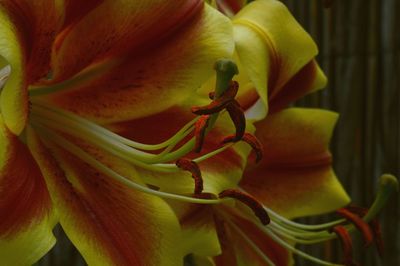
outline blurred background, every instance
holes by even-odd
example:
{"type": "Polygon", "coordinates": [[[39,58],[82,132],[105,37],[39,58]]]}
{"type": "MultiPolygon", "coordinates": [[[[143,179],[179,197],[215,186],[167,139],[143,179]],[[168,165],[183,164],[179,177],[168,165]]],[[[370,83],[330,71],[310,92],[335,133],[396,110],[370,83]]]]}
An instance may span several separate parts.
{"type": "MultiPolygon", "coordinates": [[[[378,177],[383,173],[391,173],[400,178],[400,31],[400,0],[335,0],[331,1],[315,0],[283,0],[300,23],[312,36],[320,48],[318,61],[328,77],[329,83],[325,90],[301,100],[298,105],[313,107],[322,107],[341,113],[332,144],[334,167],[339,178],[356,205],[369,206],[374,198],[378,177]],[[330,4],[330,8],[323,7],[330,4]]],[[[359,236],[355,238],[356,259],[364,266],[400,266],[400,196],[396,195],[380,215],[385,245],[385,256],[380,260],[374,247],[364,249],[359,236]]],[[[305,250],[317,256],[338,261],[341,255],[339,242],[333,242],[321,247],[307,246],[305,250]]],[[[298,265],[310,265],[310,263],[298,260],[298,265]]],[[[315,222],[310,219],[304,219],[309,222],[315,222]]]]}
{"type": "MultiPolygon", "coordinates": [[[[356,205],[368,206],[373,202],[378,178],[383,173],[391,173],[400,178],[400,32],[400,0],[394,0],[283,0],[297,19],[312,36],[320,48],[318,60],[329,79],[328,87],[321,92],[308,96],[297,103],[299,106],[321,107],[339,112],[340,118],[332,145],[335,171],[356,205]],[[329,3],[331,8],[325,8],[329,3]]],[[[380,216],[385,244],[385,256],[380,260],[374,247],[364,249],[360,236],[355,235],[355,258],[363,266],[400,266],[400,196],[396,195],[389,203],[380,216]]],[[[59,241],[55,248],[36,265],[44,266],[76,266],[85,265],[80,256],[68,242],[60,229],[56,228],[55,233],[59,241]]],[[[333,241],[323,245],[305,246],[301,248],[316,256],[337,262],[341,261],[341,249],[338,241],[333,241]]],[[[301,220],[312,223],[323,221],[332,217],[319,217],[301,220]]],[[[296,265],[310,265],[310,263],[296,258],[296,265]]]]}

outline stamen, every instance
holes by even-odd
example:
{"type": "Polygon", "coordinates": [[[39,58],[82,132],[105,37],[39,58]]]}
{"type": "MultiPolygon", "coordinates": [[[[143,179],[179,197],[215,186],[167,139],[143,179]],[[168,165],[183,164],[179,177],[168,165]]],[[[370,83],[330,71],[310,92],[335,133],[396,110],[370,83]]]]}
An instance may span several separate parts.
{"type": "MultiPolygon", "coordinates": [[[[209,204],[218,204],[223,201],[220,199],[205,199],[176,194],[171,193],[162,191],[154,190],[147,186],[139,184],[134,182],[128,178],[122,176],[110,168],[98,161],[85,151],[71,142],[65,139],[57,134],[53,132],[48,130],[44,127],[39,124],[35,124],[33,125],[37,132],[46,137],[41,140],[47,145],[45,146],[53,146],[58,145],[78,158],[85,162],[96,170],[130,188],[146,193],[163,198],[181,201],[190,203],[209,204]]],[[[28,143],[29,146],[29,140],[28,143]]]]}
{"type": "MultiPolygon", "coordinates": [[[[384,253],[384,242],[382,236],[381,227],[379,222],[377,218],[373,218],[369,223],[370,227],[372,231],[376,246],[376,247],[381,258],[383,257],[384,253]]],[[[369,209],[357,206],[349,206],[345,208],[361,217],[363,217],[367,214],[368,210],[369,209]]]]}
{"type": "Polygon", "coordinates": [[[221,111],[227,107],[234,99],[238,91],[239,87],[238,83],[235,81],[231,81],[229,86],[227,90],[223,92],[223,93],[219,98],[215,98],[215,92],[210,94],[210,98],[212,96],[213,100],[209,105],[203,106],[195,106],[191,109],[194,114],[201,115],[207,115],[217,113],[221,111]]]}
{"type": "Polygon", "coordinates": [[[345,227],[343,226],[336,226],[332,228],[332,230],[338,237],[340,241],[342,246],[344,259],[343,258],[343,263],[347,266],[355,266],[358,264],[353,261],[352,254],[352,240],[349,233],[345,227]]]}
{"type": "Polygon", "coordinates": [[[198,165],[194,161],[184,158],[182,158],[176,161],[176,165],[181,169],[190,172],[195,182],[194,194],[198,194],[202,193],[203,189],[203,181],[200,169],[198,165]]]}
{"type": "Polygon", "coordinates": [[[216,195],[212,193],[206,192],[202,192],[198,194],[195,194],[194,197],[201,199],[214,199],[212,200],[218,199],[217,195],[216,195]]]}
{"type": "Polygon", "coordinates": [[[223,198],[228,197],[236,199],[240,201],[246,205],[253,210],[254,214],[258,217],[262,224],[266,225],[270,223],[270,217],[269,217],[267,212],[265,211],[263,207],[254,197],[249,194],[240,191],[235,189],[228,189],[219,193],[219,198],[223,198]]]}
{"type": "Polygon", "coordinates": [[[230,117],[234,124],[236,129],[235,137],[235,141],[241,140],[245,132],[246,126],[246,121],[244,113],[240,105],[237,101],[232,101],[226,108],[228,112],[230,117]]]}
{"type": "MultiPolygon", "coordinates": [[[[240,139],[250,145],[255,153],[256,157],[256,163],[260,162],[263,156],[263,147],[260,141],[253,135],[249,133],[244,133],[243,137],[240,139]]],[[[236,142],[236,135],[229,135],[222,140],[222,144],[225,144],[231,142],[236,142]]]]}
{"type": "Polygon", "coordinates": [[[373,234],[368,224],[364,221],[358,216],[354,214],[350,211],[348,209],[342,208],[336,211],[337,214],[347,219],[352,223],[354,224],[357,229],[361,232],[364,238],[365,245],[366,247],[370,245],[373,241],[373,234]]]}
{"type": "Polygon", "coordinates": [[[197,121],[195,124],[195,131],[194,133],[196,141],[194,149],[194,152],[199,153],[200,153],[204,142],[206,132],[207,126],[208,128],[210,116],[208,115],[202,115],[197,121]]]}
{"type": "Polygon", "coordinates": [[[377,219],[373,219],[370,223],[370,225],[374,235],[376,247],[378,251],[380,257],[383,258],[384,254],[384,242],[383,240],[381,226],[378,220],[377,219]]]}

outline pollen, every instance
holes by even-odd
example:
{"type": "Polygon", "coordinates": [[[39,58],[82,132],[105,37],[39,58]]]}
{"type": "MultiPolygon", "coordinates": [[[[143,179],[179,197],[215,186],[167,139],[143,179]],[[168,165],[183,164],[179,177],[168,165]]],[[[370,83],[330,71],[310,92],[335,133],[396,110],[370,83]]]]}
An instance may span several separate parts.
{"type": "Polygon", "coordinates": [[[374,237],[373,239],[373,234],[369,225],[369,224],[362,220],[360,217],[353,213],[349,210],[345,208],[341,208],[336,211],[336,213],[351,222],[362,234],[364,238],[365,245],[366,247],[372,244],[374,237]]]}
{"type": "Polygon", "coordinates": [[[268,214],[260,203],[252,196],[248,194],[238,190],[234,189],[227,189],[218,194],[221,199],[226,197],[233,198],[237,200],[238,200],[249,207],[259,219],[263,225],[266,225],[270,223],[270,218],[268,214]]]}

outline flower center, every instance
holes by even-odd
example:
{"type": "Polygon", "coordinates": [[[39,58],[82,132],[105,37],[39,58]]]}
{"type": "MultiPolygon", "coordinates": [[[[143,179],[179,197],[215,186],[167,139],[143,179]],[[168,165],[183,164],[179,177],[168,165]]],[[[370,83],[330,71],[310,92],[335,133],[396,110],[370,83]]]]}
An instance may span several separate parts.
{"type": "MultiPolygon", "coordinates": [[[[376,199],[369,210],[357,207],[349,207],[345,209],[338,210],[338,214],[344,218],[327,223],[312,225],[307,225],[288,220],[259,202],[243,190],[235,189],[227,189],[216,195],[211,193],[203,192],[203,181],[201,171],[198,163],[213,157],[227,149],[239,141],[244,141],[252,147],[256,155],[256,162],[261,159],[263,150],[261,145],[254,136],[246,132],[246,120],[244,114],[235,98],[238,90],[238,84],[231,79],[237,72],[236,64],[229,60],[221,60],[216,63],[215,68],[217,76],[215,91],[210,94],[211,103],[205,106],[194,106],[191,111],[199,117],[191,120],[172,136],[161,143],[155,144],[141,143],[121,136],[89,120],[55,106],[38,97],[41,93],[31,95],[29,126],[35,129],[41,137],[45,145],[51,142],[61,147],[103,174],[133,189],[164,198],[199,204],[219,204],[227,201],[231,198],[243,203],[253,211],[253,216],[224,204],[216,209],[238,235],[242,237],[269,265],[273,265],[270,260],[245,233],[245,229],[237,225],[234,220],[238,217],[254,224],[263,233],[283,247],[304,258],[321,265],[333,265],[332,263],[324,261],[309,255],[297,249],[286,241],[302,244],[313,244],[323,242],[338,237],[341,241],[344,253],[344,262],[347,266],[352,264],[350,231],[357,229],[362,233],[368,245],[374,238],[380,252],[382,252],[379,224],[375,218],[378,213],[386,203],[390,195],[398,186],[397,180],[392,175],[382,175],[380,185],[376,199]],[[192,195],[176,194],[158,190],[154,184],[143,185],[135,182],[121,175],[106,165],[96,159],[69,138],[71,137],[85,141],[135,166],[153,171],[169,173],[180,171],[185,171],[192,175],[194,182],[192,195]],[[227,111],[236,129],[234,134],[225,137],[222,141],[220,146],[208,153],[191,159],[185,157],[191,152],[200,153],[208,132],[216,125],[219,113],[227,111]],[[188,139],[190,135],[194,136],[188,139]]],[[[10,66],[0,70],[0,90],[4,85],[10,73],[10,66]]]]}
{"type": "MultiPolygon", "coordinates": [[[[217,77],[215,90],[212,94],[212,101],[209,106],[200,107],[201,110],[199,114],[194,106],[192,111],[199,116],[186,124],[171,137],[158,144],[147,144],[128,139],[109,130],[102,126],[71,112],[64,110],[45,100],[41,95],[52,93],[52,90],[46,87],[40,88],[34,88],[30,90],[30,104],[29,124],[41,137],[45,145],[50,142],[61,147],[103,174],[137,190],[161,197],[195,203],[208,204],[216,204],[227,200],[215,195],[211,197],[202,196],[203,190],[203,181],[198,163],[211,158],[231,147],[236,142],[242,139],[246,142],[249,134],[245,133],[246,122],[243,113],[235,99],[238,88],[238,84],[232,81],[232,77],[237,73],[237,66],[230,60],[219,60],[215,65],[217,77]],[[122,176],[94,158],[71,139],[77,139],[93,145],[137,167],[157,172],[171,173],[181,171],[189,171],[194,180],[194,187],[192,196],[171,193],[157,189],[155,184],[142,185],[122,176]],[[200,152],[205,138],[210,130],[216,125],[219,113],[227,111],[235,124],[236,130],[235,137],[231,138],[209,152],[190,160],[185,157],[192,152],[200,152]],[[193,135],[192,139],[187,137],[193,135]]],[[[80,77],[75,77],[61,85],[55,85],[55,93],[60,88],[65,89],[66,84],[74,84],[85,78],[85,74],[80,77]]],[[[87,76],[92,77],[91,71],[87,76]]]]}

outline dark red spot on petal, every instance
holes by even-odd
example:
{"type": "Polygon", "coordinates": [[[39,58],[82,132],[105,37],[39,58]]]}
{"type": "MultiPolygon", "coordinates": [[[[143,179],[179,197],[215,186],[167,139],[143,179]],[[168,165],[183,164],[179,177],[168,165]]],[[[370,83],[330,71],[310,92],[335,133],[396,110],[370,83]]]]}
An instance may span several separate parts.
{"type": "Polygon", "coordinates": [[[243,203],[253,210],[254,214],[258,217],[262,224],[266,225],[270,223],[270,218],[268,214],[260,203],[252,196],[248,194],[238,190],[234,189],[228,189],[220,192],[218,197],[223,198],[227,197],[236,199],[243,203]]]}
{"type": "Polygon", "coordinates": [[[195,182],[194,194],[196,195],[202,193],[203,187],[203,181],[200,169],[198,165],[193,161],[185,158],[182,158],[176,161],[176,165],[181,169],[190,172],[195,182]]]}

